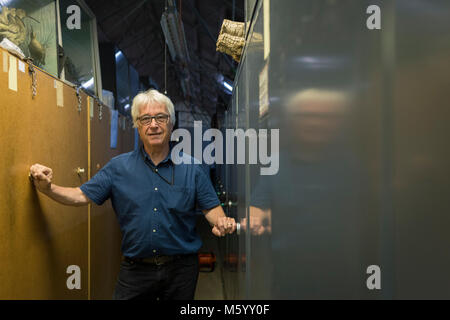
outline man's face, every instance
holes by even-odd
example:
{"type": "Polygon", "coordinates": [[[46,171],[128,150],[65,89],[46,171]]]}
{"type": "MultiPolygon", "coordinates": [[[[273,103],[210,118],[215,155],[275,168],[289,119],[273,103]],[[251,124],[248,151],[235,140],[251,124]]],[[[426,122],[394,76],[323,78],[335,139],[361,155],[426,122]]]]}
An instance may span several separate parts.
{"type": "Polygon", "coordinates": [[[347,106],[341,102],[325,101],[317,101],[311,100],[290,108],[289,111],[289,120],[292,133],[297,141],[305,145],[323,146],[333,141],[337,136],[342,128],[343,122],[346,115],[347,106]]]}
{"type": "MultiPolygon", "coordinates": [[[[150,123],[144,124],[139,120],[137,121],[138,125],[138,131],[140,138],[144,144],[150,147],[159,147],[169,144],[171,134],[173,129],[169,118],[167,119],[167,123],[158,123],[155,119],[151,119],[150,123]]],[[[155,102],[152,102],[146,105],[142,105],[140,108],[140,113],[138,119],[145,119],[149,116],[169,116],[167,109],[164,104],[159,103],[155,102]]]]}

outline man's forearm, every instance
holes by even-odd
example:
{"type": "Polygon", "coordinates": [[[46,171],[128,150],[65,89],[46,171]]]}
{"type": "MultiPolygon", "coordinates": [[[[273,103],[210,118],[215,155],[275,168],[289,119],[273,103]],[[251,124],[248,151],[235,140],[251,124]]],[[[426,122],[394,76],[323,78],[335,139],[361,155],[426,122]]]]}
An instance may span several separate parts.
{"type": "Polygon", "coordinates": [[[217,225],[217,222],[220,217],[224,217],[226,216],[221,206],[220,205],[216,207],[209,210],[204,210],[205,217],[210,224],[212,226],[217,225]]]}
{"type": "Polygon", "coordinates": [[[70,187],[63,187],[53,184],[52,183],[50,187],[46,192],[42,192],[52,199],[60,203],[65,205],[76,206],[80,206],[87,205],[91,200],[83,193],[79,187],[72,188],[70,187]]]}
{"type": "Polygon", "coordinates": [[[216,207],[209,210],[204,210],[205,217],[213,228],[211,232],[217,236],[225,236],[226,234],[234,232],[236,229],[236,223],[234,219],[226,216],[221,206],[220,205],[216,207]]]}

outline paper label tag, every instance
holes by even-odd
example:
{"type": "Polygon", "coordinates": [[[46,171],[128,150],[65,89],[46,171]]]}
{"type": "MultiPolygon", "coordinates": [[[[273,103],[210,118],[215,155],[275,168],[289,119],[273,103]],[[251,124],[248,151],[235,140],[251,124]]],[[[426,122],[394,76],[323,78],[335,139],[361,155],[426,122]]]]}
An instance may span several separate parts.
{"type": "Polygon", "coordinates": [[[17,91],[17,59],[13,56],[9,56],[9,78],[8,76],[9,88],[10,90],[17,91]]]}
{"type": "Polygon", "coordinates": [[[63,84],[61,82],[57,81],[56,82],[56,90],[57,106],[62,107],[64,106],[63,89],[63,84]]]}
{"type": "Polygon", "coordinates": [[[4,51],[3,52],[3,70],[4,72],[8,72],[8,53],[4,51]]]}

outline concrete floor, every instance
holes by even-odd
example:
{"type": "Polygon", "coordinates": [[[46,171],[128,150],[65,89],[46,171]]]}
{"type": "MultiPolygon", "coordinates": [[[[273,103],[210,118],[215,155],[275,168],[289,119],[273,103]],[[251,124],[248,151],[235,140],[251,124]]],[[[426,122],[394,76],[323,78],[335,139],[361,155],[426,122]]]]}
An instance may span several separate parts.
{"type": "Polygon", "coordinates": [[[200,272],[195,295],[195,300],[224,300],[222,273],[221,264],[218,247],[218,238],[211,233],[211,229],[207,221],[202,217],[200,217],[197,226],[197,230],[203,241],[203,245],[199,253],[204,253],[213,252],[216,257],[216,265],[213,272],[200,272]]]}

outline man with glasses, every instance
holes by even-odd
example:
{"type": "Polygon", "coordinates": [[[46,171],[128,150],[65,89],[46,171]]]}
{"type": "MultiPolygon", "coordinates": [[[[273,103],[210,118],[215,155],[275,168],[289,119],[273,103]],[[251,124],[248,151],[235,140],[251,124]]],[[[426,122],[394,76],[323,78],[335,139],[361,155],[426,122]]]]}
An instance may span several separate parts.
{"type": "MultiPolygon", "coordinates": [[[[198,208],[212,226],[212,233],[217,236],[224,236],[235,231],[236,224],[234,219],[226,217],[209,178],[198,162],[193,159],[175,165],[172,161],[170,138],[175,121],[174,106],[168,97],[155,90],[150,90],[139,94],[134,98],[131,112],[134,125],[137,129],[143,145],[140,149],[117,156],[110,161],[90,180],[78,188],[69,188],[58,186],[52,183],[52,169],[35,163],[29,170],[37,189],[61,204],[76,206],[85,205],[91,201],[100,205],[110,197],[122,231],[122,244],[121,249],[124,256],[114,294],[114,299],[193,299],[198,276],[198,260],[197,253],[203,243],[195,231],[198,208]]],[[[181,153],[180,157],[191,157],[181,153]]]]}

